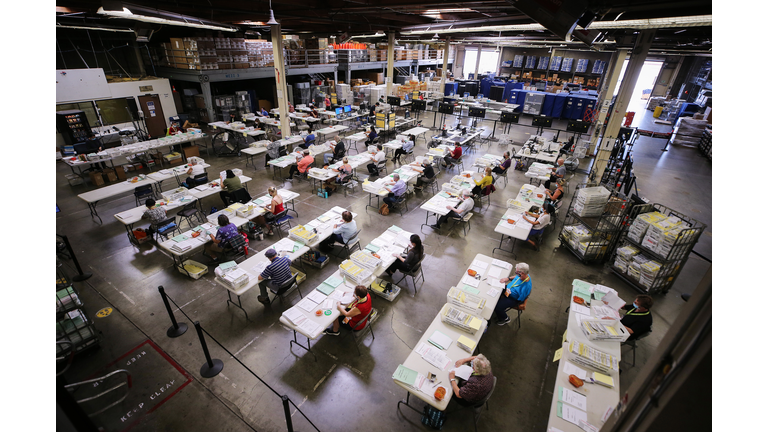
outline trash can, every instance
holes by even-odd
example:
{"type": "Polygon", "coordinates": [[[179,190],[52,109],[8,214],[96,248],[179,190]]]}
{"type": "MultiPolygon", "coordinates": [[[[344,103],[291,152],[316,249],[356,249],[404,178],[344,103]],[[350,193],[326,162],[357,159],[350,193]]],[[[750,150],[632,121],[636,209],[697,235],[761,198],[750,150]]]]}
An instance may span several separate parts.
{"type": "Polygon", "coordinates": [[[659,118],[661,115],[663,111],[663,107],[661,106],[657,106],[654,110],[653,117],[655,118],[659,118]]]}

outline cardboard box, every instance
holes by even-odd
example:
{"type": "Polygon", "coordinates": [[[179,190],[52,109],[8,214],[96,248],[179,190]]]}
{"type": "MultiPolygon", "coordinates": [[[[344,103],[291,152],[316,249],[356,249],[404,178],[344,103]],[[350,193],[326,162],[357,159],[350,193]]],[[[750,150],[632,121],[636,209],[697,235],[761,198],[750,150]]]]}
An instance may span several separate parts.
{"type": "Polygon", "coordinates": [[[117,181],[117,176],[115,170],[111,169],[104,169],[102,172],[103,177],[104,177],[106,182],[113,182],[117,181]]]}
{"type": "Polygon", "coordinates": [[[118,166],[115,172],[117,179],[122,181],[127,180],[127,176],[126,171],[123,166],[118,166]]]}
{"type": "Polygon", "coordinates": [[[184,50],[185,48],[183,39],[179,38],[170,38],[170,42],[172,50],[184,50]]]}
{"type": "Polygon", "coordinates": [[[200,156],[199,147],[195,145],[196,146],[191,146],[182,148],[183,153],[185,158],[189,158],[195,156],[199,157],[200,156]]]}
{"type": "Polygon", "coordinates": [[[91,182],[94,186],[100,186],[105,184],[105,182],[101,172],[99,171],[93,171],[89,173],[89,177],[91,182]]]}
{"type": "Polygon", "coordinates": [[[182,158],[179,158],[169,161],[170,166],[176,166],[181,165],[185,163],[183,159],[182,158]]]}

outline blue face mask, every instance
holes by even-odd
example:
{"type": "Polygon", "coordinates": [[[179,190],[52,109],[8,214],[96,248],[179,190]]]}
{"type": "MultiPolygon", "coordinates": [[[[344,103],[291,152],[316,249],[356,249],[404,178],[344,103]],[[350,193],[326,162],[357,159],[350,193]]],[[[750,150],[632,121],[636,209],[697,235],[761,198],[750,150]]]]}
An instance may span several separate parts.
{"type": "Polygon", "coordinates": [[[635,303],[637,302],[633,302],[633,306],[636,310],[637,309],[640,307],[635,303]]]}

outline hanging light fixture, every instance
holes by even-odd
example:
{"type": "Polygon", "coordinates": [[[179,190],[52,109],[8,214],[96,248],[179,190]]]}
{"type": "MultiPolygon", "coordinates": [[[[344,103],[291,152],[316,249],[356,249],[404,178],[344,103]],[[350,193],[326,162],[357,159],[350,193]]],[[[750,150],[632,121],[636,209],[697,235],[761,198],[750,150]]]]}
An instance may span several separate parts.
{"type": "Polygon", "coordinates": [[[270,18],[267,24],[272,25],[278,25],[279,23],[275,20],[274,13],[271,6],[271,0],[270,1],[270,18]]]}

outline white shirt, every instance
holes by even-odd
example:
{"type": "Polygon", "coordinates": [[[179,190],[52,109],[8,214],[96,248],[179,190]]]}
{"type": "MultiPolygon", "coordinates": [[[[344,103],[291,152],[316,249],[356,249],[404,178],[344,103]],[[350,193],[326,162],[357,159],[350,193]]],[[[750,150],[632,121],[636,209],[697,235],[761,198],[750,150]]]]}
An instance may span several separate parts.
{"type": "Polygon", "coordinates": [[[547,213],[543,213],[537,218],[538,224],[533,225],[532,229],[536,230],[540,230],[546,227],[550,222],[550,215],[547,213]]]}
{"type": "Polygon", "coordinates": [[[195,164],[197,165],[191,165],[190,167],[192,171],[189,175],[191,177],[195,177],[196,175],[203,174],[205,171],[203,167],[199,164],[195,164]]]}
{"type": "Polygon", "coordinates": [[[474,206],[474,202],[472,198],[468,197],[468,198],[461,202],[456,209],[459,210],[459,213],[462,217],[465,216],[467,211],[471,211],[474,206]]]}
{"type": "Polygon", "coordinates": [[[386,154],[382,151],[378,151],[374,156],[373,154],[374,161],[377,163],[384,161],[386,158],[386,154]]]}

